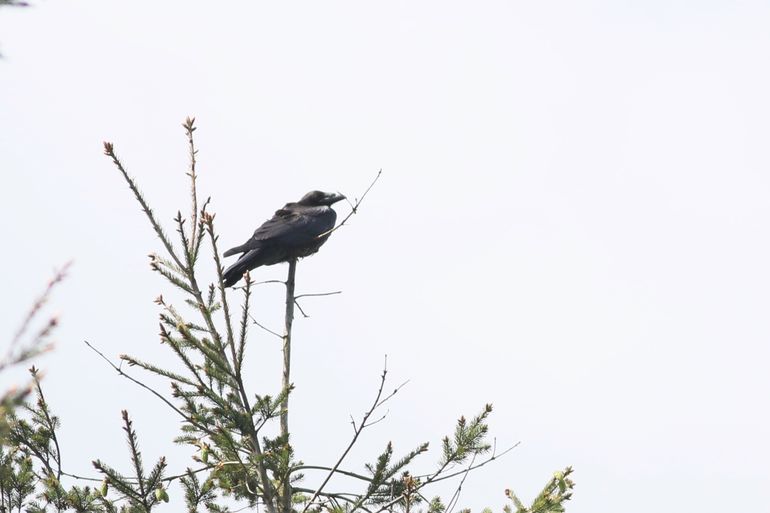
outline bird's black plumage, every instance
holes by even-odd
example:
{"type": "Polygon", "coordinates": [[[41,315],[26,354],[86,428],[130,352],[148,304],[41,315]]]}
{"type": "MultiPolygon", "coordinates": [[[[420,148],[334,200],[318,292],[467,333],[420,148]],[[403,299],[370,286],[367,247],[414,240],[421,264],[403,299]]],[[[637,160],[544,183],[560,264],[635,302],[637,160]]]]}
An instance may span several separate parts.
{"type": "Polygon", "coordinates": [[[248,241],[241,245],[230,249],[224,253],[225,257],[241,253],[240,259],[224,271],[224,285],[229,287],[238,282],[246,271],[265,265],[271,265],[296,258],[308,256],[316,252],[327,239],[336,222],[336,212],[331,208],[332,204],[345,198],[342,194],[313,191],[306,194],[299,202],[286,204],[283,208],[275,212],[274,216],[259,227],[248,241]]]}

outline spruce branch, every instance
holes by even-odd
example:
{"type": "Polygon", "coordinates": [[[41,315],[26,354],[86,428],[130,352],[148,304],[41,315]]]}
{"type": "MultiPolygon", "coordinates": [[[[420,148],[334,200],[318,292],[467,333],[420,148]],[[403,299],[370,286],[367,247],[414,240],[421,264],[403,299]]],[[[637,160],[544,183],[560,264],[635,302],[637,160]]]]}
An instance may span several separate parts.
{"type": "Polygon", "coordinates": [[[178,341],[173,338],[164,327],[163,322],[160,325],[160,332],[161,342],[169,345],[177,356],[192,374],[196,380],[199,386],[205,388],[204,382],[199,372],[198,367],[190,360],[178,341]]]}
{"type": "MultiPolygon", "coordinates": [[[[219,294],[223,310],[227,338],[226,342],[230,350],[236,377],[240,376],[240,370],[237,366],[237,360],[231,318],[224,283],[224,269],[222,265],[217,246],[218,237],[215,233],[214,228],[214,221],[215,215],[206,213],[203,218],[207,230],[211,241],[217,274],[219,294]]],[[[217,332],[217,339],[219,337],[217,332]]]]}
{"type": "Polygon", "coordinates": [[[150,392],[162,401],[186,421],[205,432],[211,434],[211,431],[206,427],[200,424],[180,410],[172,403],[161,394],[152,388],[124,372],[120,367],[116,365],[110,360],[106,356],[87,341],[83,341],[90,349],[96,353],[121,376],[150,392]]]}
{"type": "Polygon", "coordinates": [[[183,279],[179,277],[175,274],[167,270],[167,268],[158,264],[156,261],[151,261],[150,265],[152,269],[160,274],[165,278],[172,284],[190,294],[193,294],[193,291],[189,284],[183,279]]]}
{"type": "Polygon", "coordinates": [[[366,466],[373,474],[370,485],[364,495],[360,497],[359,501],[362,505],[371,499],[376,499],[372,502],[380,502],[380,497],[391,497],[392,493],[393,483],[392,478],[409,464],[415,458],[428,450],[429,444],[426,442],[411,451],[395,463],[391,464],[392,449],[390,442],[376,464],[366,466]]]}
{"type": "Polygon", "coordinates": [[[251,280],[250,273],[247,271],[244,276],[245,282],[245,286],[243,287],[244,295],[241,318],[237,352],[237,360],[235,364],[238,369],[242,368],[248,329],[248,322],[250,315],[249,311],[251,294],[251,280]]]}
{"type": "Polygon", "coordinates": [[[37,394],[37,400],[33,406],[25,404],[24,408],[30,415],[30,420],[21,419],[14,413],[8,414],[8,439],[12,446],[23,448],[22,451],[35,457],[43,467],[44,477],[37,476],[41,480],[58,481],[61,475],[61,454],[56,431],[59,426],[59,419],[51,414],[40,385],[40,376],[38,370],[33,366],[30,371],[37,394]]]}
{"type": "MultiPolygon", "coordinates": [[[[427,476],[424,480],[410,475],[405,478],[406,485],[405,490],[396,497],[387,502],[373,513],[380,513],[403,501],[407,510],[411,503],[413,495],[418,494],[425,486],[440,480],[442,476],[452,465],[462,463],[470,457],[487,452],[491,448],[490,444],[486,443],[485,438],[488,429],[486,419],[492,411],[492,406],[487,404],[479,415],[472,418],[470,422],[464,417],[460,417],[457,423],[453,437],[445,437],[442,442],[443,448],[442,456],[437,470],[427,476]]],[[[459,475],[469,471],[465,469],[457,474],[459,475]]]]}
{"type": "Polygon", "coordinates": [[[187,273],[186,269],[183,269],[179,267],[174,263],[169,260],[164,258],[156,253],[152,253],[147,256],[150,258],[151,267],[154,264],[161,266],[175,273],[181,279],[186,278],[187,273]]]}
{"type": "Polygon", "coordinates": [[[112,159],[113,163],[121,173],[129,186],[135,197],[140,204],[144,213],[146,214],[155,232],[159,238],[177,266],[184,269],[184,266],[176,253],[170,240],[156,219],[154,213],[147,203],[133,178],[127,172],[114,151],[114,145],[110,142],[104,142],[104,153],[112,159]]]}
{"type": "Polygon", "coordinates": [[[131,461],[135,475],[131,478],[125,477],[110,466],[99,460],[92,461],[93,466],[105,476],[105,482],[110,484],[125,497],[129,500],[130,504],[141,511],[149,513],[154,505],[161,501],[168,502],[168,496],[162,485],[166,462],[164,457],[160,458],[149,473],[145,474],[141,453],[139,449],[137,436],[127,412],[122,410],[123,428],[128,443],[131,461]]]}
{"type": "Polygon", "coordinates": [[[147,362],[142,361],[128,355],[121,355],[120,359],[126,362],[130,366],[137,366],[155,374],[165,377],[173,381],[191,386],[197,386],[194,382],[181,375],[156,366],[147,362]]]}
{"type": "MultiPolygon", "coordinates": [[[[204,355],[208,363],[213,364],[221,372],[222,376],[231,376],[231,367],[225,355],[220,351],[218,347],[213,346],[205,339],[201,339],[195,336],[182,319],[171,306],[166,309],[174,318],[176,322],[173,326],[177,333],[181,335],[185,345],[194,348],[204,355]]],[[[228,383],[232,388],[236,388],[235,381],[231,378],[227,379],[228,383]]],[[[169,339],[173,342],[175,339],[169,339]]]]}
{"type": "Polygon", "coordinates": [[[504,508],[504,513],[563,513],[565,509],[564,503],[572,498],[572,491],[575,485],[570,477],[574,470],[570,465],[562,471],[557,471],[534,500],[530,507],[526,507],[516,495],[509,489],[505,489],[505,494],[511,501],[516,508],[514,511],[508,504],[504,508]]]}
{"type": "Polygon", "coordinates": [[[138,443],[136,433],[133,429],[133,424],[128,416],[128,412],[123,409],[121,413],[124,424],[123,429],[125,432],[131,454],[130,455],[140,492],[142,496],[146,495],[143,464],[141,454],[138,447],[138,443]]]}
{"type": "Polygon", "coordinates": [[[203,218],[207,211],[207,208],[211,201],[211,197],[208,197],[201,208],[197,223],[197,237],[191,237],[195,242],[193,264],[195,264],[199,255],[202,242],[206,232],[205,228],[205,224],[203,218]]]}
{"type": "Polygon", "coordinates": [[[190,162],[188,175],[191,181],[191,191],[190,191],[192,203],[191,218],[192,233],[190,239],[191,244],[187,251],[191,254],[191,260],[194,262],[197,256],[196,246],[191,245],[196,242],[196,230],[198,226],[198,212],[197,189],[196,182],[197,178],[196,171],[196,159],[197,151],[195,148],[193,132],[198,129],[194,126],[195,122],[195,117],[187,117],[183,125],[188,141],[190,162]]]}
{"type": "MultiPolygon", "coordinates": [[[[182,247],[184,248],[184,252],[186,268],[192,272],[194,265],[194,261],[193,246],[195,241],[195,237],[188,238],[184,227],[186,220],[182,216],[181,211],[178,210],[174,220],[177,226],[176,230],[179,235],[182,247]]],[[[193,222],[193,232],[197,228],[193,222]]]]}
{"type": "Polygon", "coordinates": [[[59,419],[51,414],[40,383],[40,375],[38,370],[33,366],[30,370],[38,396],[37,407],[39,413],[38,417],[54,445],[54,450],[51,455],[56,465],[56,479],[60,480],[62,473],[62,469],[61,450],[56,432],[59,425],[59,419]]]}

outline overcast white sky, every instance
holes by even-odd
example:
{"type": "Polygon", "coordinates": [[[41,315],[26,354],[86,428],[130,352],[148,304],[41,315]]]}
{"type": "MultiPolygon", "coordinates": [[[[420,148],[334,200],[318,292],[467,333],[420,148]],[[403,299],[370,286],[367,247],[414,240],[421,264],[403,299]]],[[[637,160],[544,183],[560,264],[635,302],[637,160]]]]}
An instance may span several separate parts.
{"type": "MultiPolygon", "coordinates": [[[[297,319],[294,352],[294,438],[299,457],[308,463],[331,462],[350,437],[349,415],[362,413],[374,393],[386,352],[394,384],[411,379],[346,466],[359,471],[392,438],[403,452],[422,441],[438,442],[459,415],[476,413],[486,401],[496,408],[491,424],[500,448],[521,440],[515,452],[469,477],[461,505],[501,509],[507,486],[530,499],[555,469],[572,464],[578,486],[569,513],[766,510],[770,448],[768,402],[770,159],[770,3],[761,1],[243,2],[49,0],[28,9],[0,9],[0,172],[3,179],[0,266],[2,332],[6,340],[54,267],[74,258],[73,271],[52,302],[63,318],[55,353],[39,361],[53,407],[63,417],[64,461],[70,472],[91,473],[91,458],[126,463],[119,410],[129,408],[148,460],[166,454],[174,471],[191,464],[187,448],[168,449],[179,423],[159,402],[116,376],[82,344],[87,339],[112,356],[127,352],[149,360],[173,361],[158,343],[154,297],[169,288],[148,269],[146,253],[161,250],[127,188],[101,151],[101,141],[110,139],[164,222],[186,206],[186,147],[180,124],[188,114],[198,117],[200,190],[212,197],[223,247],[240,243],[278,207],[314,188],[360,194],[380,167],[384,175],[352,222],[298,268],[298,292],[344,291],[342,295],[305,301],[310,319],[297,319]]],[[[279,341],[254,328],[251,343],[252,386],[273,393],[280,380],[277,367],[279,341]]],[[[258,316],[268,325],[280,327],[281,291],[266,285],[258,295],[258,316]]],[[[259,270],[257,279],[282,278],[285,265],[259,270]]]]}

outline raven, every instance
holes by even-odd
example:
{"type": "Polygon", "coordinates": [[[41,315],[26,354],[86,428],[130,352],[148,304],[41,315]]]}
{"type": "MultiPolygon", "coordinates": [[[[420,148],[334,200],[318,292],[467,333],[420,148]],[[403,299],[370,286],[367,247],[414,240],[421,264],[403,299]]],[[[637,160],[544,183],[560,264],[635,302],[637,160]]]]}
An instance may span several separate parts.
{"type": "Polygon", "coordinates": [[[222,255],[226,257],[236,254],[241,254],[240,258],[224,271],[224,283],[227,288],[238,282],[246,271],[265,265],[271,265],[314,254],[328,238],[336,222],[336,213],[330,206],[346,197],[340,194],[311,191],[295,203],[288,203],[281,209],[275,212],[274,216],[259,227],[248,241],[241,245],[228,250],[222,255]]]}

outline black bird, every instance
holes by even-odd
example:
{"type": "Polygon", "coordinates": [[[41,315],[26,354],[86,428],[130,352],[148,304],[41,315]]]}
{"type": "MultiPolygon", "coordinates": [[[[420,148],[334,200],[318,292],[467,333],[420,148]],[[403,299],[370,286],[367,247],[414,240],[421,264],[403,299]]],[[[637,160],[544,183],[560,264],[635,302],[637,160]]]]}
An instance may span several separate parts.
{"type": "Polygon", "coordinates": [[[295,203],[288,203],[281,209],[275,212],[274,216],[259,227],[248,241],[241,245],[228,250],[224,253],[224,257],[241,253],[240,259],[224,271],[224,283],[226,287],[232,286],[240,280],[245,272],[260,266],[286,262],[294,258],[305,257],[317,252],[327,239],[336,222],[336,213],[330,206],[346,197],[341,194],[311,191],[295,203]]]}

